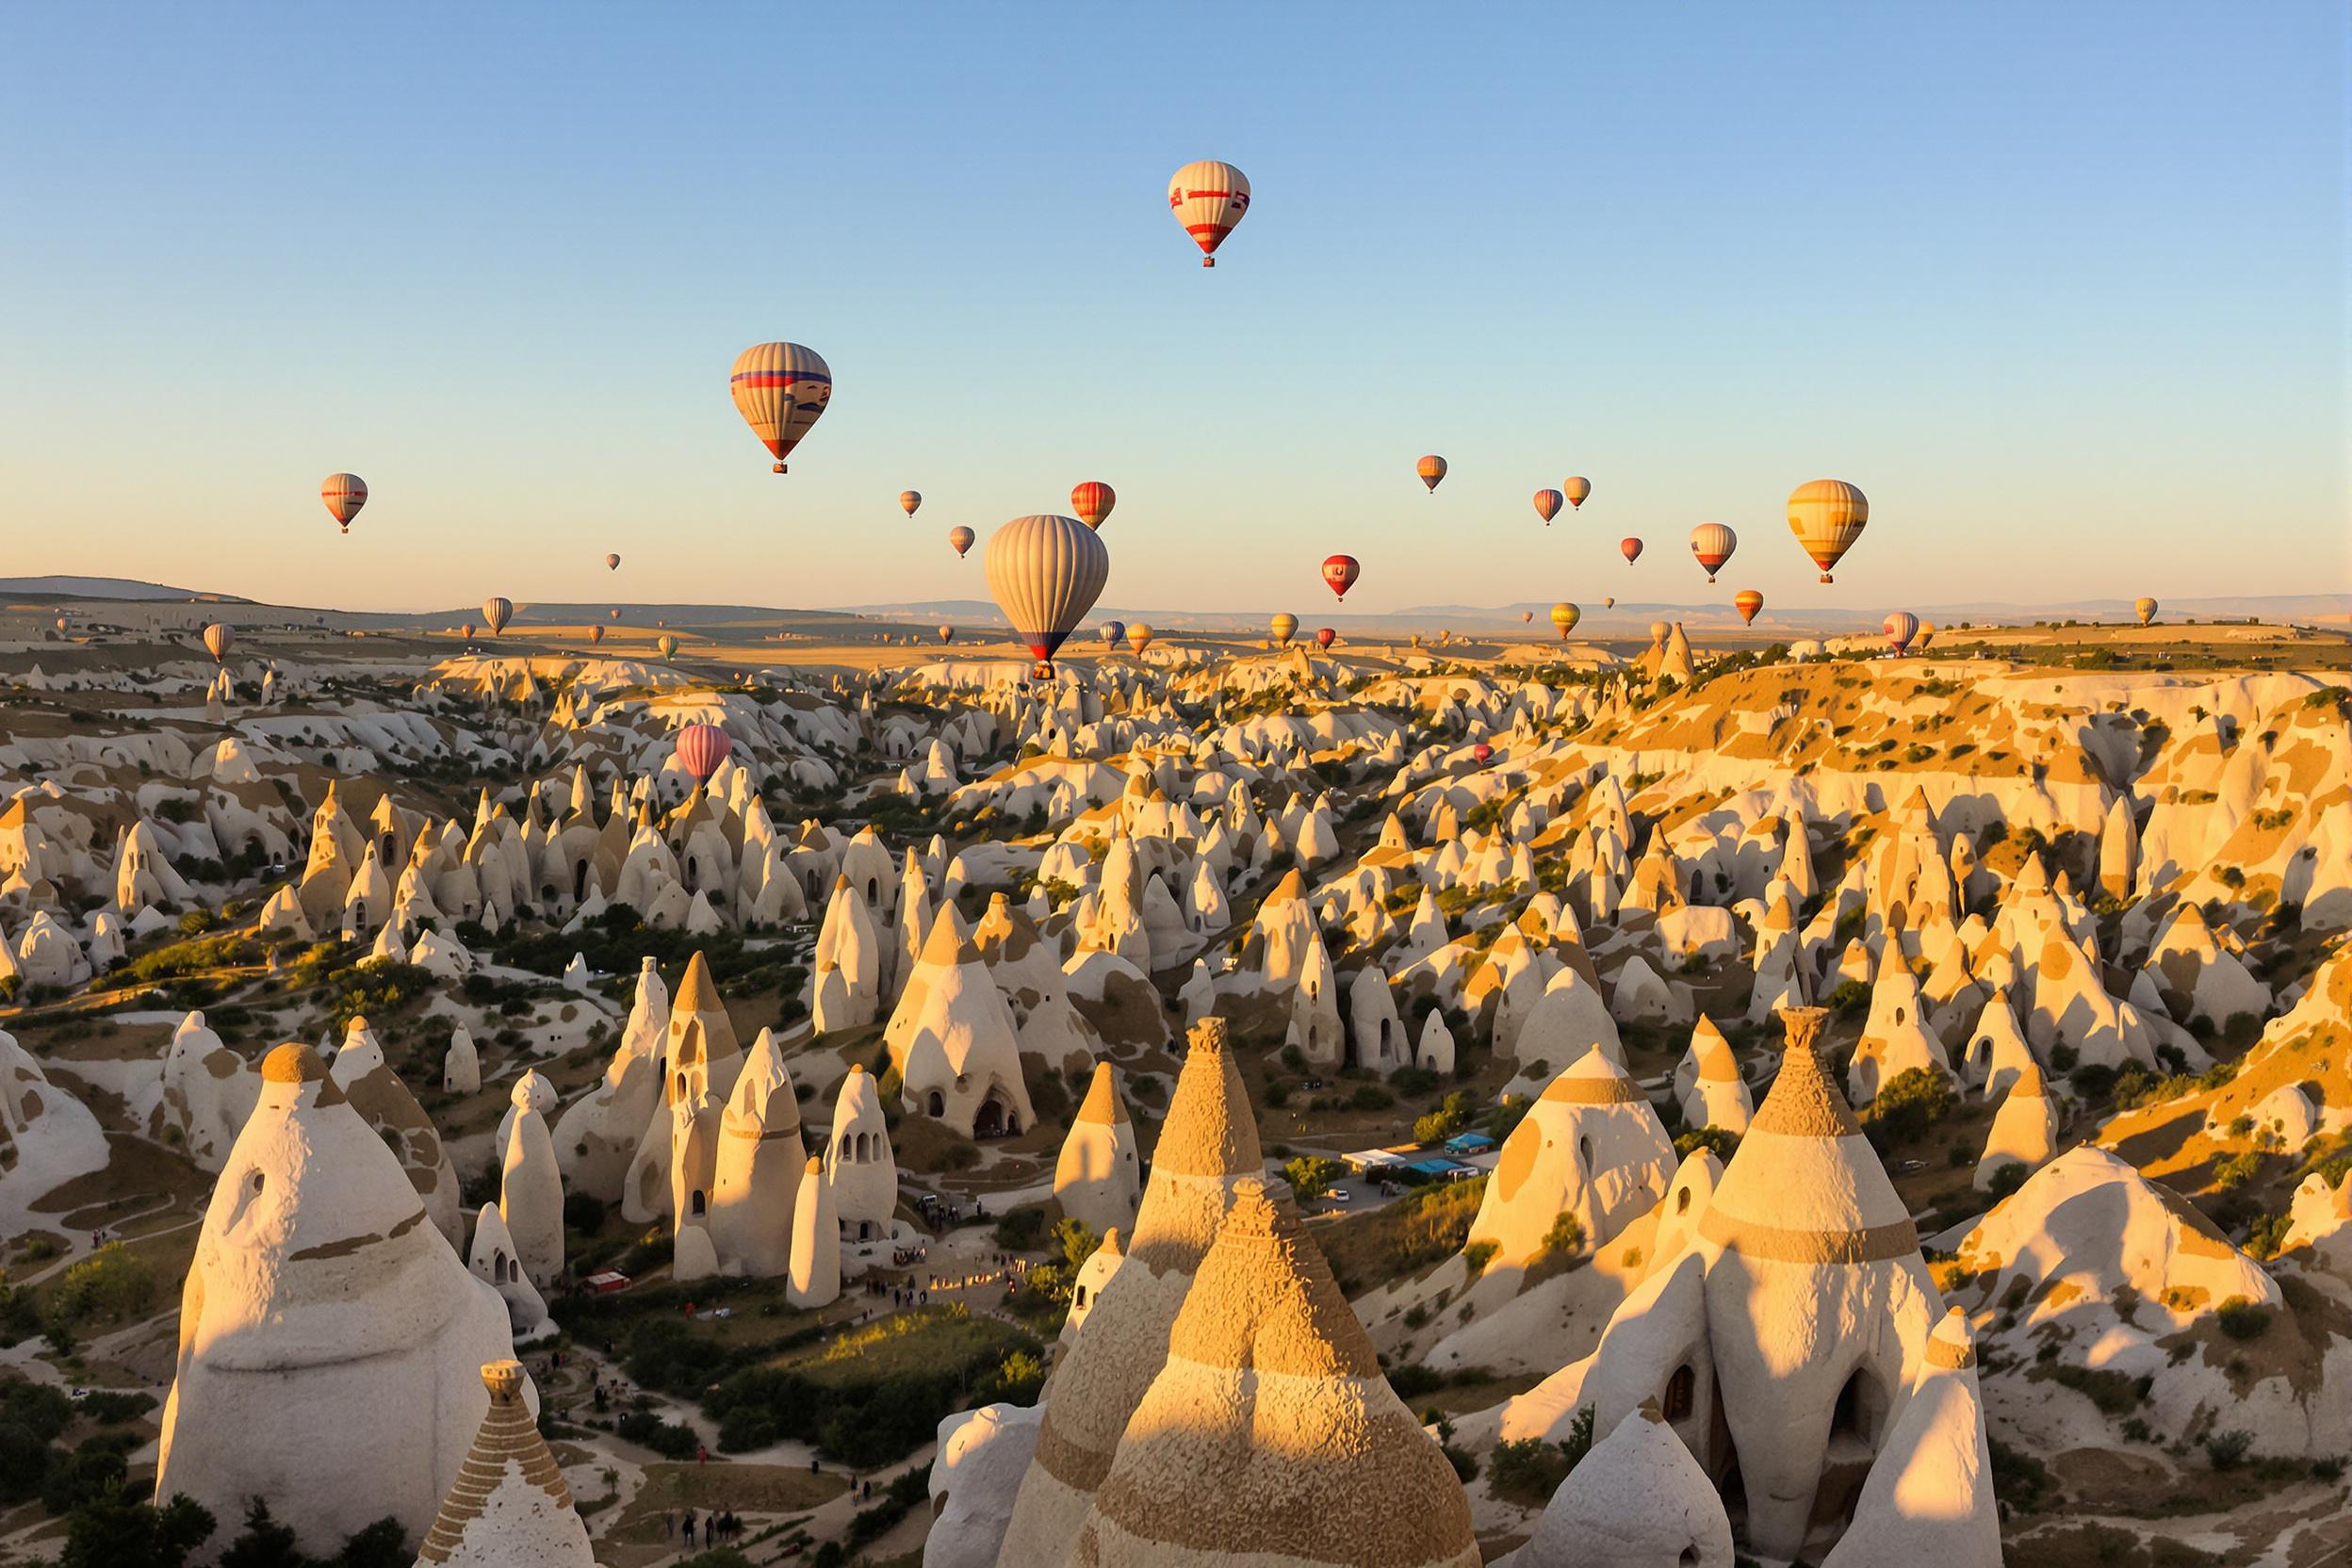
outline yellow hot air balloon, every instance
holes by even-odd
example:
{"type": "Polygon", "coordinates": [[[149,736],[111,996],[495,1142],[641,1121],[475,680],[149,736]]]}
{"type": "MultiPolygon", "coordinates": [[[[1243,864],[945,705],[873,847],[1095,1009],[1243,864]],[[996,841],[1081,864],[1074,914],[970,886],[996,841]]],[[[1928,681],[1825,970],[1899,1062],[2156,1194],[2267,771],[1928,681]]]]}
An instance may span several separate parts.
{"type": "Polygon", "coordinates": [[[1574,603],[1563,601],[1553,605],[1549,617],[1558,629],[1561,640],[1565,642],[1581,616],[1580,608],[1574,603]]]}
{"type": "Polygon", "coordinates": [[[656,647],[661,657],[665,661],[672,659],[678,650],[678,641],[675,635],[664,634],[657,639],[656,647]]]}
{"type": "Polygon", "coordinates": [[[215,622],[204,627],[202,633],[203,644],[218,664],[224,663],[226,656],[236,640],[235,629],[225,623],[215,622]]]}
{"type": "Polygon", "coordinates": [[[1127,641],[1132,652],[1139,657],[1154,639],[1155,634],[1152,627],[1143,623],[1132,623],[1127,629],[1127,641]]]}
{"type": "Polygon", "coordinates": [[[2159,609],[2159,602],[2155,597],[2143,596],[2134,601],[2134,612],[2140,625],[2146,626],[2151,623],[2159,609]]]}
{"type": "Polygon", "coordinates": [[[483,620],[494,636],[498,635],[505,625],[511,621],[514,607],[510,599],[500,596],[494,596],[484,601],[482,608],[483,620]]]}
{"type": "Polygon", "coordinates": [[[1604,608],[1609,609],[1613,608],[1615,601],[1613,596],[1604,597],[1604,608]]]}
{"type": "Polygon", "coordinates": [[[1765,601],[1762,593],[1750,589],[1739,592],[1734,598],[1734,607],[1742,618],[1743,624],[1751,624],[1763,607],[1765,601]]]}
{"type": "Polygon", "coordinates": [[[1580,509],[1582,502],[1589,497],[1592,487],[1588,479],[1580,476],[1572,476],[1564,481],[1560,487],[1573,509],[1580,509]]]}
{"type": "Polygon", "coordinates": [[[787,472],[785,458],[808,433],[828,405],[833,385],[828,366],[814,351],[790,342],[769,342],[745,349],[733,365],[730,380],[732,396],[740,414],[775,458],[774,472],[787,472]]]}
{"type": "Polygon", "coordinates": [[[923,498],[919,492],[910,489],[902,492],[899,497],[899,502],[907,516],[912,517],[921,506],[923,498]]]}
{"type": "Polygon", "coordinates": [[[1052,678],[1054,655],[1092,608],[1107,580],[1110,559],[1099,533],[1075,518],[1052,514],[1034,514],[1012,519],[992,532],[984,556],[991,593],[1010,623],[1016,638],[1029,647],[1037,662],[1032,674],[1039,678],[1052,678]]]}
{"type": "Polygon", "coordinates": [[[1788,519],[1793,535],[1821,570],[1821,582],[1833,582],[1833,568],[1858,539],[1869,519],[1869,502],[1861,491],[1850,482],[1838,480],[1817,480],[1798,486],[1788,498],[1788,519]]]}
{"type": "Polygon", "coordinates": [[[1269,620],[1269,630],[1277,646],[1286,646],[1295,635],[1298,623],[1296,616],[1288,612],[1277,612],[1269,620]]]}

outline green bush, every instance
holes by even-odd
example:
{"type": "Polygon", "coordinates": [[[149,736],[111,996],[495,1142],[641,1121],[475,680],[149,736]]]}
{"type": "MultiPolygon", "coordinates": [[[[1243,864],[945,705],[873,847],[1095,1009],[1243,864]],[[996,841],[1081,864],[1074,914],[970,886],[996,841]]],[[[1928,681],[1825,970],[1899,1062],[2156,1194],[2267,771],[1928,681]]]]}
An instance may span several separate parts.
{"type": "Polygon", "coordinates": [[[2234,1340],[2248,1342],[2262,1337],[2271,1326],[2272,1313],[2246,1297],[2236,1296],[2224,1300],[2215,1310],[2216,1322],[2225,1333],[2234,1340]]]}
{"type": "Polygon", "coordinates": [[[1286,1161],[1282,1171],[1299,1200],[1304,1201],[1322,1195],[1345,1173],[1345,1168],[1340,1162],[1320,1156],[1298,1156],[1286,1161]]]}

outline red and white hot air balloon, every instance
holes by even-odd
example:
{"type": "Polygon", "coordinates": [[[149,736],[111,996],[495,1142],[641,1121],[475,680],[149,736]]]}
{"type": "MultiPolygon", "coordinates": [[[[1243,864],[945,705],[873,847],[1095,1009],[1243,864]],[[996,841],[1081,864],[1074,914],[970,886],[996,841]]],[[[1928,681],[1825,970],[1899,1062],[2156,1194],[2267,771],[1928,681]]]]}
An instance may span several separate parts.
{"type": "Polygon", "coordinates": [[[786,473],[785,459],[812,428],[828,405],[833,387],[829,368],[818,353],[801,345],[779,341],[755,345],[741,353],[731,368],[730,386],[735,404],[747,424],[775,459],[774,472],[786,473]]]}
{"type": "Polygon", "coordinates": [[[1710,522],[1698,525],[1691,532],[1690,542],[1694,558],[1706,571],[1709,583],[1715,580],[1714,573],[1736,552],[1738,541],[1734,531],[1723,524],[1710,522]]]}
{"type": "Polygon", "coordinates": [[[1429,491],[1432,492],[1446,476],[1448,466],[1445,458],[1434,453],[1420,457],[1416,466],[1416,472],[1429,491]]]}
{"type": "Polygon", "coordinates": [[[511,600],[502,596],[492,596],[482,606],[484,622],[494,636],[498,636],[511,620],[514,612],[514,606],[511,600]]]}
{"type": "Polygon", "coordinates": [[[677,734],[675,747],[678,760],[686,772],[695,779],[697,786],[705,785],[729,757],[732,747],[731,738],[720,726],[705,722],[685,725],[677,734]]]}
{"type": "Polygon", "coordinates": [[[1315,639],[1319,648],[1328,650],[1336,640],[1335,629],[1326,627],[1318,629],[1315,635],[1315,639]]]}
{"type": "Polygon", "coordinates": [[[965,556],[977,537],[971,528],[959,525],[950,530],[946,537],[959,558],[965,556]]]}
{"type": "Polygon", "coordinates": [[[204,627],[202,634],[203,644],[218,664],[224,663],[226,656],[236,641],[236,629],[225,623],[216,622],[204,627]]]}
{"type": "Polygon", "coordinates": [[[1563,504],[1565,498],[1560,491],[1544,487],[1535,492],[1532,498],[1533,508],[1548,526],[1563,504]]]}
{"type": "Polygon", "coordinates": [[[1572,476],[1564,481],[1561,487],[1572,508],[1579,509],[1584,500],[1589,498],[1592,487],[1588,479],[1580,476],[1572,476]]]}
{"type": "Polygon", "coordinates": [[[1089,481],[1081,482],[1072,489],[1070,499],[1075,515],[1092,529],[1099,531],[1115,508],[1117,498],[1113,487],[1105,482],[1089,481]]]}
{"type": "Polygon", "coordinates": [[[329,475],[322,482],[320,492],[322,501],[339,525],[340,531],[348,533],[350,524],[365,505],[368,496],[368,485],[359,476],[345,471],[329,475]]]}
{"type": "Polygon", "coordinates": [[[1752,625],[1754,620],[1764,605],[1764,596],[1759,591],[1751,589],[1739,592],[1734,598],[1734,607],[1742,618],[1743,623],[1752,625]]]}
{"type": "Polygon", "coordinates": [[[1886,615],[1881,626],[1888,649],[1898,655],[1904,653],[1920,629],[1920,623],[1916,615],[1906,611],[1897,611],[1886,615]]]}
{"type": "Polygon", "coordinates": [[[1343,602],[1345,594],[1360,577],[1360,564],[1354,557],[1344,554],[1333,554],[1324,561],[1321,569],[1322,578],[1343,602]]]}
{"type": "Polygon", "coordinates": [[[1640,538],[1628,536],[1621,540],[1619,547],[1622,555],[1628,564],[1636,563],[1642,552],[1643,543],[1640,538]]]}
{"type": "Polygon", "coordinates": [[[1241,171],[1227,162],[1205,160],[1184,165],[1171,178],[1167,191],[1170,210],[1203,253],[1202,267],[1215,266],[1214,253],[1244,216],[1250,204],[1250,185],[1241,171]]]}
{"type": "Polygon", "coordinates": [[[897,499],[907,516],[912,517],[921,506],[923,498],[919,492],[910,489],[902,492],[897,499]]]}

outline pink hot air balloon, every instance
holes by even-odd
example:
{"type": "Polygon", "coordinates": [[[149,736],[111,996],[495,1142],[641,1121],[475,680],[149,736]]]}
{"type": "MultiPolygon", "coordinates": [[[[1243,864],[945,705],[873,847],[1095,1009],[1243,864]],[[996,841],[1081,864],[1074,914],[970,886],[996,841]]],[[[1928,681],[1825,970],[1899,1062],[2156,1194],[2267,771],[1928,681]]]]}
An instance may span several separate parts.
{"type": "Polygon", "coordinates": [[[1354,557],[1343,554],[1335,554],[1326,558],[1321,569],[1323,579],[1338,597],[1343,600],[1346,593],[1360,577],[1360,564],[1354,557]]]}
{"type": "Polygon", "coordinates": [[[1328,650],[1336,640],[1336,633],[1333,628],[1325,627],[1318,629],[1315,635],[1315,639],[1319,648],[1328,650]]]}
{"type": "Polygon", "coordinates": [[[947,536],[948,541],[960,558],[966,555],[976,539],[976,535],[971,528],[959,525],[950,530],[947,536]]]}
{"type": "Polygon", "coordinates": [[[1547,527],[1564,503],[1564,498],[1559,490],[1544,488],[1535,492],[1532,500],[1533,506],[1547,527]]]}
{"type": "Polygon", "coordinates": [[[1622,539],[1619,547],[1622,554],[1628,564],[1636,563],[1642,552],[1643,547],[1642,540],[1629,536],[1622,539]]]}
{"type": "Polygon", "coordinates": [[[730,755],[732,747],[731,739],[721,727],[708,723],[695,723],[685,726],[677,734],[675,747],[678,762],[695,780],[698,786],[705,785],[730,755]]]}
{"type": "Polygon", "coordinates": [[[1898,656],[1903,653],[1919,631],[1920,624],[1917,616],[1906,611],[1899,611],[1888,613],[1881,627],[1889,650],[1898,656]]]}

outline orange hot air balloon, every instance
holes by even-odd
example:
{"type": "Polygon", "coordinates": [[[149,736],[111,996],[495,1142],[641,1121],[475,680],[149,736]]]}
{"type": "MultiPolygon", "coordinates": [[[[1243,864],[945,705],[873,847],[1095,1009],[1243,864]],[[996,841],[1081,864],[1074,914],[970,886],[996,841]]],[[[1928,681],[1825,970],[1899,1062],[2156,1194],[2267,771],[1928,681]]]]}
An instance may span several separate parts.
{"type": "Polygon", "coordinates": [[[1345,594],[1360,577],[1360,564],[1354,557],[1343,554],[1335,554],[1326,558],[1321,569],[1323,579],[1340,599],[1344,601],[1345,594]]]}
{"type": "Polygon", "coordinates": [[[1703,523],[1692,530],[1690,542],[1693,556],[1707,572],[1708,582],[1714,582],[1716,570],[1727,561],[1736,550],[1738,542],[1734,530],[1718,523],[1703,523]]]}
{"type": "Polygon", "coordinates": [[[1858,539],[1869,520],[1869,500],[1856,486],[1839,480],[1818,480],[1800,485],[1789,495],[1787,510],[1789,526],[1801,546],[1821,570],[1821,582],[1833,582],[1832,569],[1858,539]]]}
{"type": "Polygon", "coordinates": [[[1637,537],[1628,536],[1620,540],[1620,547],[1621,553],[1628,564],[1637,562],[1643,549],[1643,542],[1637,537]]]}
{"type": "Polygon", "coordinates": [[[514,612],[514,606],[511,600],[502,596],[493,596],[485,601],[482,607],[483,618],[493,636],[500,634],[504,626],[510,622],[514,612]]]}
{"type": "Polygon", "coordinates": [[[1278,646],[1287,646],[1295,634],[1298,624],[1296,616],[1288,612],[1278,612],[1269,619],[1269,630],[1278,646]]]}
{"type": "Polygon", "coordinates": [[[604,641],[607,634],[605,627],[597,625],[590,627],[589,637],[592,645],[598,645],[604,641]]]}
{"type": "Polygon", "coordinates": [[[1920,624],[1917,615],[1905,611],[1897,611],[1886,615],[1881,625],[1889,651],[1899,655],[1904,653],[1915,637],[1919,633],[1920,624]]]}
{"type": "Polygon", "coordinates": [[[1743,624],[1752,624],[1764,603],[1764,596],[1760,592],[1751,589],[1739,592],[1734,598],[1734,607],[1742,618],[1743,624]]]}
{"type": "Polygon", "coordinates": [[[1128,626],[1127,640],[1132,652],[1139,657],[1155,638],[1154,629],[1147,624],[1135,623],[1128,626]]]}
{"type": "Polygon", "coordinates": [[[1580,607],[1573,603],[1565,601],[1553,605],[1549,617],[1559,630],[1560,640],[1565,642],[1581,616],[1580,607]]]}
{"type": "Polygon", "coordinates": [[[907,516],[912,517],[921,506],[923,498],[919,492],[910,489],[902,492],[899,497],[899,502],[907,516]]]}
{"type": "Polygon", "coordinates": [[[1229,163],[1205,159],[1183,166],[1170,179],[1167,197],[1171,210],[1203,253],[1202,267],[1215,267],[1214,253],[1243,218],[1250,204],[1250,185],[1242,172],[1229,163]]]}
{"type": "Polygon", "coordinates": [[[476,629],[473,623],[463,623],[461,629],[464,639],[470,642],[474,637],[476,629]]]}
{"type": "Polygon", "coordinates": [[[1073,488],[1070,497],[1073,512],[1080,520],[1098,532],[1115,508],[1117,498],[1113,486],[1102,482],[1084,482],[1073,488]]]}
{"type": "Polygon", "coordinates": [[[55,619],[55,627],[57,632],[64,633],[69,629],[68,617],[59,616],[55,619]]]}
{"type": "Polygon", "coordinates": [[[1325,627],[1317,629],[1315,639],[1319,648],[1328,650],[1336,640],[1336,633],[1333,628],[1325,627]]]}
{"type": "Polygon", "coordinates": [[[215,622],[204,627],[202,633],[203,644],[218,664],[224,663],[226,656],[236,641],[236,629],[225,623],[215,622]]]}
{"type": "Polygon", "coordinates": [[[1563,482],[1561,488],[1572,508],[1580,509],[1582,503],[1590,495],[1592,486],[1588,479],[1578,476],[1572,476],[1563,482]]]}
{"type": "Polygon", "coordinates": [[[608,553],[604,559],[609,570],[616,570],[621,563],[621,556],[616,553],[608,553]]]}
{"type": "Polygon", "coordinates": [[[322,501],[339,525],[340,531],[347,534],[351,523],[367,502],[368,495],[367,483],[356,475],[345,471],[328,475],[322,482],[320,493],[322,501]]]}
{"type": "Polygon", "coordinates": [[[1416,466],[1416,472],[1429,491],[1433,492],[1446,476],[1448,466],[1444,457],[1430,453],[1420,458],[1416,466]]]}
{"type": "Polygon", "coordinates": [[[1547,527],[1564,503],[1564,498],[1560,491],[1544,487],[1535,492],[1532,498],[1534,508],[1547,527]]]}
{"type": "Polygon", "coordinates": [[[950,625],[941,625],[935,629],[939,641],[943,644],[952,644],[956,633],[956,629],[950,625]]]}
{"type": "Polygon", "coordinates": [[[1604,603],[1604,609],[1613,608],[1616,601],[1613,596],[1605,596],[1604,603]]]}
{"type": "Polygon", "coordinates": [[[959,525],[950,530],[946,537],[959,558],[967,554],[976,538],[974,531],[969,527],[959,525]]]}

